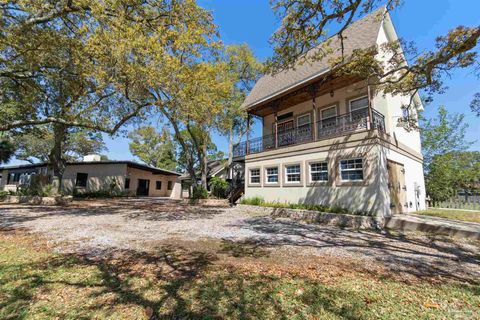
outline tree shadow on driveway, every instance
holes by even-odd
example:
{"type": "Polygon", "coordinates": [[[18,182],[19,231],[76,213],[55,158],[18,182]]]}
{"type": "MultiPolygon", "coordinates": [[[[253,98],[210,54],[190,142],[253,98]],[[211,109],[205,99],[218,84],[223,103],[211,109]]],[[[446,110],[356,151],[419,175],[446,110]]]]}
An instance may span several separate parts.
{"type": "Polygon", "coordinates": [[[333,227],[304,223],[286,219],[273,219],[269,217],[248,218],[235,225],[239,228],[246,228],[256,232],[260,235],[248,239],[249,244],[266,248],[285,247],[303,248],[307,252],[314,255],[321,255],[326,253],[341,256],[355,256],[361,258],[365,258],[380,262],[393,271],[419,277],[441,277],[470,282],[480,280],[480,256],[478,243],[468,244],[443,237],[435,238],[417,235],[395,235],[369,231],[341,229],[333,227]]]}

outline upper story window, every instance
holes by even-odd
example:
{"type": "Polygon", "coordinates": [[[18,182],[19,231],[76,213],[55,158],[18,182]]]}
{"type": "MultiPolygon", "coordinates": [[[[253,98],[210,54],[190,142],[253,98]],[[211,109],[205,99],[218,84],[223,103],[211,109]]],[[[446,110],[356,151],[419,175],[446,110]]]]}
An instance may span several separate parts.
{"type": "Polygon", "coordinates": [[[258,169],[250,169],[250,183],[253,184],[259,184],[260,182],[260,169],[256,168],[258,169]]]}
{"type": "Polygon", "coordinates": [[[268,167],[270,168],[266,168],[266,183],[278,183],[278,167],[268,167]]]}
{"type": "Polygon", "coordinates": [[[309,113],[297,117],[297,127],[300,127],[310,125],[311,122],[310,115],[309,113]]]}
{"type": "Polygon", "coordinates": [[[310,163],[310,181],[313,182],[324,182],[328,181],[328,164],[325,160],[324,162],[318,162],[310,163]]]}
{"type": "Polygon", "coordinates": [[[363,164],[363,159],[361,158],[356,159],[341,160],[340,163],[340,168],[341,180],[344,181],[361,181],[364,179],[363,164]]]}
{"type": "Polygon", "coordinates": [[[87,187],[88,174],[86,173],[82,173],[78,172],[76,178],[76,186],[79,187],[87,187]]]}
{"type": "Polygon", "coordinates": [[[336,105],[320,110],[321,124],[321,128],[327,127],[331,127],[336,125],[337,108],[336,105]]]}
{"type": "Polygon", "coordinates": [[[353,117],[363,117],[367,116],[368,112],[368,104],[369,106],[368,96],[364,96],[359,98],[353,99],[349,101],[349,105],[350,111],[353,117]]]}
{"type": "Polygon", "coordinates": [[[286,182],[289,183],[297,183],[301,182],[301,169],[300,164],[295,164],[293,165],[287,165],[285,166],[286,182]]]}

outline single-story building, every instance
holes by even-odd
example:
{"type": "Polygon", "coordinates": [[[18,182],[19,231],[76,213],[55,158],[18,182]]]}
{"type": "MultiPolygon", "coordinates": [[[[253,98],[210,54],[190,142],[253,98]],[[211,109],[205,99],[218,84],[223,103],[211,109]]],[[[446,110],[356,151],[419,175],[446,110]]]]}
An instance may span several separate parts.
{"type": "MultiPolygon", "coordinates": [[[[131,161],[113,160],[100,161],[99,157],[90,157],[84,157],[84,161],[74,162],[68,162],[66,166],[61,185],[61,190],[66,194],[87,192],[106,191],[114,191],[134,196],[144,196],[167,197],[179,199],[181,195],[180,173],[150,166],[131,161]]],[[[8,166],[0,167],[0,191],[16,191],[19,186],[28,184],[32,175],[42,175],[51,179],[52,175],[52,171],[46,163],[40,163],[36,164],[31,164],[8,166]]]]}

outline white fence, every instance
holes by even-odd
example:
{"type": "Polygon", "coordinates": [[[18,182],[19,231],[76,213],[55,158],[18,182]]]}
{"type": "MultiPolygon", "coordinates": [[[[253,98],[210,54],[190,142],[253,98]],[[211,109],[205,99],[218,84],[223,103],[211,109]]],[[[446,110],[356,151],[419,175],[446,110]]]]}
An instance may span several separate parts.
{"type": "Polygon", "coordinates": [[[471,196],[460,196],[451,199],[447,201],[429,201],[429,207],[438,208],[464,209],[467,210],[480,210],[480,195],[473,195],[471,196]]]}

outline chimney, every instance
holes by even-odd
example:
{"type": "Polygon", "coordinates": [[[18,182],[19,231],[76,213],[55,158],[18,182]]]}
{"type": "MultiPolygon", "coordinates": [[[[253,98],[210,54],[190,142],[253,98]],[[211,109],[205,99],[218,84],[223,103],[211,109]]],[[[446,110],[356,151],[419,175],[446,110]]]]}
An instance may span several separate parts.
{"type": "Polygon", "coordinates": [[[83,162],[88,162],[101,161],[101,155],[97,154],[88,154],[83,157],[83,162]]]}

